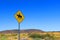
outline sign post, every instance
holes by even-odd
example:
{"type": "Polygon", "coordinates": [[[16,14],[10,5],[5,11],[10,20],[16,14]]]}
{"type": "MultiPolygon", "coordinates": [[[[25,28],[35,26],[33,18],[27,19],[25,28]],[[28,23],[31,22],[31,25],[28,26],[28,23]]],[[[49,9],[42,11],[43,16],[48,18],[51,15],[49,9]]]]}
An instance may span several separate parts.
{"type": "Polygon", "coordinates": [[[18,40],[20,40],[20,23],[18,23],[18,40]]]}
{"type": "Polygon", "coordinates": [[[16,19],[18,22],[18,40],[20,40],[20,24],[24,19],[24,17],[22,13],[20,12],[22,11],[19,11],[14,15],[16,19]]]}

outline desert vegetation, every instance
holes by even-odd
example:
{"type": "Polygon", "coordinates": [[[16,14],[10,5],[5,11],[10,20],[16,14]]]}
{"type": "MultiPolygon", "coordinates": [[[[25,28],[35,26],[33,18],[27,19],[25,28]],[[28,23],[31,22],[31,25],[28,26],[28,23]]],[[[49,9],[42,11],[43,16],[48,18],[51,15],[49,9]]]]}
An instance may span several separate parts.
{"type": "MultiPolygon", "coordinates": [[[[35,31],[32,31],[31,29],[30,33],[28,30],[28,32],[24,31],[20,33],[20,40],[60,40],[60,32],[44,32],[40,31],[42,32],[38,31],[39,32],[35,31]]],[[[0,40],[18,40],[18,33],[0,33],[0,40]]]]}

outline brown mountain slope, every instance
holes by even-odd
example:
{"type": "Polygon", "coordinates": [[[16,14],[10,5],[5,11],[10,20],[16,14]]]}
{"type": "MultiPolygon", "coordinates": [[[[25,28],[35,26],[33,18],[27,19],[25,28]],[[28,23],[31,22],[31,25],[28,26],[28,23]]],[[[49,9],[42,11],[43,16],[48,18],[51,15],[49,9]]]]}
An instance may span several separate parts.
{"type": "MultiPolygon", "coordinates": [[[[26,33],[37,32],[43,32],[45,31],[34,29],[28,29],[24,30],[20,30],[20,33],[26,33]]],[[[0,33],[18,33],[18,30],[14,29],[15,30],[10,30],[0,31],[0,33]]]]}

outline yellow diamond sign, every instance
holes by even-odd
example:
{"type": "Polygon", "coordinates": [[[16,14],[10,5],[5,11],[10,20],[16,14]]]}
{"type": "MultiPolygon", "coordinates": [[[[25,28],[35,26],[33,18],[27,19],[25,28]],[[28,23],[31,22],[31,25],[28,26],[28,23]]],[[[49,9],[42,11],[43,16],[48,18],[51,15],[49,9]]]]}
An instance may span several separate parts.
{"type": "Polygon", "coordinates": [[[18,11],[15,15],[15,17],[19,24],[20,23],[24,20],[24,17],[21,11],[18,11]]]}

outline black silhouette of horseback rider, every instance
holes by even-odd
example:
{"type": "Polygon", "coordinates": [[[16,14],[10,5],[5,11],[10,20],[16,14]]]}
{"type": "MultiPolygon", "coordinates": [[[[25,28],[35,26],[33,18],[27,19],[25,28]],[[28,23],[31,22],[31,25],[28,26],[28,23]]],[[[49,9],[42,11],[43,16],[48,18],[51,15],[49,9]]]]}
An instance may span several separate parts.
{"type": "Polygon", "coordinates": [[[19,13],[18,16],[17,14],[18,18],[22,18],[22,17],[19,13]]]}

